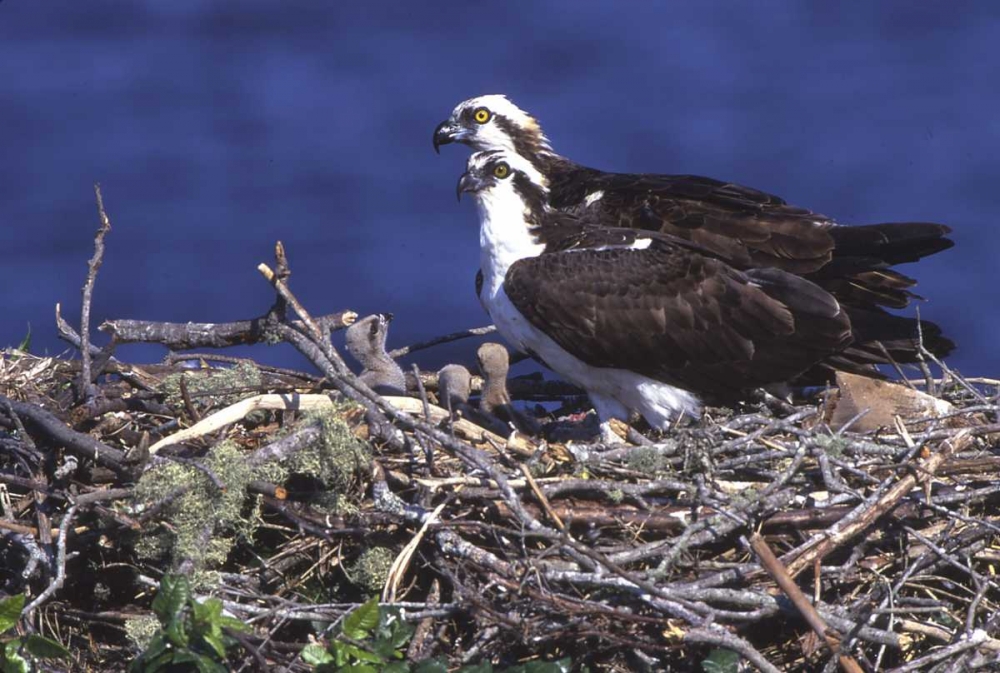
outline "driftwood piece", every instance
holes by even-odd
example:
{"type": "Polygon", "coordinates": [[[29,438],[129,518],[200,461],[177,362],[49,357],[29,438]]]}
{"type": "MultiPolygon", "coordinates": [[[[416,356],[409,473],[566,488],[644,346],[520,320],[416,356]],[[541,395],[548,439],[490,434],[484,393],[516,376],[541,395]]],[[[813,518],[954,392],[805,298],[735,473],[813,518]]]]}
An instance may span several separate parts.
{"type": "Polygon", "coordinates": [[[881,428],[893,428],[896,416],[908,421],[934,418],[951,413],[954,409],[950,403],[917,390],[887,381],[841,372],[836,375],[837,391],[829,402],[829,426],[836,431],[848,425],[851,431],[860,433],[876,431],[881,428]]]}
{"type": "MultiPolygon", "coordinates": [[[[306,394],[267,394],[247,398],[214,413],[188,428],[164,437],[149,448],[150,454],[154,454],[165,447],[192,440],[217,431],[233,423],[238,422],[254,411],[261,410],[286,410],[297,411],[328,410],[333,408],[333,403],[328,395],[306,394]]],[[[460,436],[476,443],[488,443],[506,448],[525,455],[532,455],[538,447],[525,438],[514,435],[508,438],[503,438],[464,419],[456,419],[453,424],[454,431],[460,436]]],[[[386,396],[385,400],[401,411],[415,415],[423,415],[424,408],[420,399],[397,396],[386,396]]],[[[448,411],[429,403],[430,423],[440,423],[449,417],[448,411]]]]}

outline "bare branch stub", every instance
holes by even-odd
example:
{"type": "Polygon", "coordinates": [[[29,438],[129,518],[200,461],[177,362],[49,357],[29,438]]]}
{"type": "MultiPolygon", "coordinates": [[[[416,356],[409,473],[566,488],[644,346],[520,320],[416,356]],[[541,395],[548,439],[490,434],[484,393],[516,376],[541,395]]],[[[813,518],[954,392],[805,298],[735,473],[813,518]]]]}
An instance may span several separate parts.
{"type": "Polygon", "coordinates": [[[96,277],[103,260],[105,236],[110,232],[111,224],[104,207],[100,185],[95,183],[94,187],[100,223],[94,239],[94,254],[88,263],[88,273],[82,292],[81,327],[80,331],[82,366],[79,389],[81,401],[88,401],[94,398],[95,392],[92,383],[90,340],[90,321],[93,290],[96,281],[96,277]]]}

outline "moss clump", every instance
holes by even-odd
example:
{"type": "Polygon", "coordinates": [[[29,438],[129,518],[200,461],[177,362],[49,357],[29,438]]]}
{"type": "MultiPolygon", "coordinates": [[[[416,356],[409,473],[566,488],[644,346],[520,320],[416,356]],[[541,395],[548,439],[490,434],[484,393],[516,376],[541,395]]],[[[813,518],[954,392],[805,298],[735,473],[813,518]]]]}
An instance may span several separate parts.
{"type": "Polygon", "coordinates": [[[818,434],[812,438],[814,445],[824,450],[830,457],[840,457],[848,446],[848,442],[841,437],[822,434],[818,434]]]}
{"type": "Polygon", "coordinates": [[[202,462],[206,470],[212,473],[224,488],[217,486],[206,472],[188,464],[164,463],[146,472],[136,486],[136,495],[142,501],[153,503],[160,502],[181,488],[185,490],[165,507],[162,517],[170,524],[149,535],[143,535],[137,545],[137,551],[146,558],[174,561],[187,558],[192,559],[197,567],[213,567],[224,562],[237,536],[253,534],[254,522],[241,517],[247,486],[255,477],[243,451],[233,442],[223,442],[212,449],[202,462]]]}
{"type": "Polygon", "coordinates": [[[143,558],[173,564],[185,559],[191,559],[197,572],[222,566],[238,538],[250,538],[255,531],[260,503],[247,513],[247,487],[254,479],[282,485],[295,473],[323,483],[312,503],[314,507],[339,514],[356,511],[370,468],[371,454],[367,444],[357,439],[339,415],[344,409],[338,409],[306,415],[302,422],[319,422],[322,429],[321,440],[296,452],[282,461],[271,461],[251,467],[246,451],[228,440],[215,446],[195,464],[163,461],[143,475],[136,487],[136,496],[140,501],[153,505],[168,500],[160,515],[163,525],[150,532],[143,532],[136,544],[137,553],[143,558]]]}
{"type": "Polygon", "coordinates": [[[663,471],[667,468],[668,463],[665,457],[660,450],[654,447],[637,447],[629,452],[627,463],[627,468],[635,472],[651,475],[663,471]]]}
{"type": "Polygon", "coordinates": [[[261,388],[262,376],[260,371],[252,362],[242,362],[234,367],[202,370],[192,370],[168,376],[162,380],[161,389],[166,397],[166,403],[173,408],[182,409],[184,404],[180,381],[183,377],[189,395],[194,402],[199,402],[212,407],[228,406],[248,396],[249,392],[261,388]]]}
{"type": "Polygon", "coordinates": [[[372,547],[361,554],[350,570],[349,576],[354,583],[360,586],[370,593],[377,593],[381,591],[388,577],[389,572],[396,555],[391,549],[384,547],[372,547]]]}
{"type": "Polygon", "coordinates": [[[141,652],[145,650],[160,627],[159,619],[152,615],[142,615],[126,619],[124,626],[126,635],[133,647],[137,652],[141,652]]]}
{"type": "Polygon", "coordinates": [[[369,474],[372,455],[368,444],[356,438],[349,427],[339,415],[337,408],[329,411],[319,411],[304,415],[303,423],[319,422],[322,430],[320,443],[311,450],[300,451],[289,457],[287,464],[289,470],[318,477],[329,486],[337,490],[345,490],[365,477],[369,474]]]}

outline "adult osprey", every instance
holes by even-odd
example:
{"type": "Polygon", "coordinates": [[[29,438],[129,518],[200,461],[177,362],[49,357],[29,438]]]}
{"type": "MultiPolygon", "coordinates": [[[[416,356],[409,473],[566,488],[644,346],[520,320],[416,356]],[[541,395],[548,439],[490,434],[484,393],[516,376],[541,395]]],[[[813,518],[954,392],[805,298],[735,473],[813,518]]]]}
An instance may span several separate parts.
{"type": "MultiPolygon", "coordinates": [[[[840,302],[854,306],[904,308],[915,295],[909,291],[916,281],[888,267],[913,261],[953,246],[947,226],[933,223],[889,223],[842,227],[823,215],[789,205],[783,199],[754,189],[699,176],[609,173],[582,166],[554,152],[537,121],[502,95],[485,95],[462,102],[434,131],[434,147],[460,141],[479,151],[501,149],[523,156],[548,182],[550,204],[555,210],[592,217],[606,225],[662,232],[693,243],[742,267],[773,267],[804,276],[835,295],[840,302]]],[[[952,346],[942,343],[943,353],[952,346]]]]}
{"type": "MultiPolygon", "coordinates": [[[[549,206],[548,180],[529,160],[514,152],[495,150],[472,154],[457,190],[474,194],[479,209],[482,286],[480,298],[504,339],[586,390],[601,420],[602,436],[610,438],[610,418],[628,419],[629,411],[638,411],[652,426],[662,429],[680,413],[697,414],[702,396],[733,399],[754,388],[795,378],[820,363],[835,366],[838,358],[868,345],[850,313],[833,295],[807,279],[777,268],[746,268],[698,244],[660,232],[600,226],[604,222],[558,211],[549,206]]],[[[909,335],[913,321],[886,315],[887,323],[876,322],[887,336],[909,335]]],[[[865,309],[856,309],[862,325],[868,322],[865,309]]]]}

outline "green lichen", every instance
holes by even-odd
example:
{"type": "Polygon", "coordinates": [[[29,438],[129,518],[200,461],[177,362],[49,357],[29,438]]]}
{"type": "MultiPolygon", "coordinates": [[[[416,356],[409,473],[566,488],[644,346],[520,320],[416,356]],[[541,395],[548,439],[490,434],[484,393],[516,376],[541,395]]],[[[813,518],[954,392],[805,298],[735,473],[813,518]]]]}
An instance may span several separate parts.
{"type": "Polygon", "coordinates": [[[624,499],[625,495],[623,491],[619,489],[614,489],[607,492],[608,498],[615,504],[620,504],[624,499]]]}
{"type": "Polygon", "coordinates": [[[381,591],[385,583],[396,554],[393,550],[385,547],[372,547],[361,554],[348,573],[352,581],[363,588],[369,593],[377,593],[381,591]]]}
{"type": "Polygon", "coordinates": [[[136,487],[138,501],[153,505],[173,497],[158,515],[164,524],[143,532],[136,544],[137,553],[143,558],[171,564],[190,558],[197,571],[214,569],[223,564],[238,540],[252,537],[260,517],[261,498],[253,498],[248,511],[247,487],[254,480],[283,485],[293,474],[306,476],[323,484],[311,503],[314,508],[340,514],[347,514],[357,510],[370,467],[371,457],[368,445],[355,437],[340,415],[345,409],[336,408],[331,411],[306,414],[302,423],[319,423],[322,429],[320,441],[303,448],[280,461],[274,460],[252,466],[248,460],[246,450],[229,441],[213,446],[197,465],[164,461],[143,475],[136,487]],[[184,491],[178,496],[174,495],[179,489],[184,491]]]}
{"type": "Polygon", "coordinates": [[[339,415],[337,408],[329,411],[318,411],[304,415],[303,423],[319,422],[322,428],[321,439],[318,445],[299,451],[288,458],[287,466],[290,471],[317,477],[330,487],[339,492],[345,492],[353,485],[361,481],[369,474],[372,455],[368,444],[356,438],[349,427],[339,415]]]}
{"type": "Polygon", "coordinates": [[[144,558],[174,561],[190,557],[198,567],[214,567],[224,562],[237,537],[252,535],[255,522],[241,516],[247,486],[255,477],[243,451],[233,442],[223,442],[213,448],[200,463],[221,483],[222,489],[202,470],[188,464],[165,463],[145,472],[136,487],[136,495],[142,502],[158,503],[181,487],[186,491],[171,501],[161,514],[167,524],[152,534],[143,536],[135,547],[144,558]]]}
{"type": "Polygon", "coordinates": [[[160,622],[156,617],[150,614],[127,618],[124,624],[124,629],[126,634],[134,649],[138,652],[144,651],[160,628],[160,622]]]}
{"type": "Polygon", "coordinates": [[[226,368],[186,371],[168,376],[162,380],[161,388],[166,397],[166,403],[176,409],[182,409],[184,404],[180,381],[183,377],[190,399],[199,406],[214,407],[225,407],[253,394],[262,386],[262,376],[260,371],[252,362],[242,362],[234,367],[226,368]]]}
{"type": "Polygon", "coordinates": [[[648,475],[652,475],[662,471],[666,468],[668,464],[666,459],[658,449],[654,447],[636,447],[630,451],[626,465],[632,471],[648,475]]]}
{"type": "Polygon", "coordinates": [[[224,584],[220,571],[200,569],[193,572],[190,578],[190,584],[192,591],[199,592],[210,593],[218,590],[224,584]]]}
{"type": "Polygon", "coordinates": [[[821,434],[817,434],[813,439],[814,445],[819,447],[825,451],[828,456],[835,457],[840,457],[848,446],[848,442],[839,436],[833,436],[821,434]]]}

